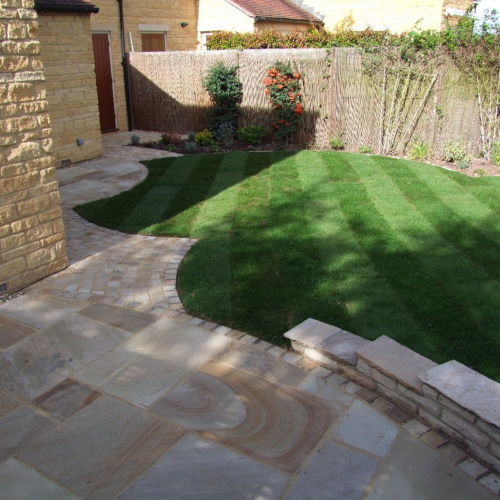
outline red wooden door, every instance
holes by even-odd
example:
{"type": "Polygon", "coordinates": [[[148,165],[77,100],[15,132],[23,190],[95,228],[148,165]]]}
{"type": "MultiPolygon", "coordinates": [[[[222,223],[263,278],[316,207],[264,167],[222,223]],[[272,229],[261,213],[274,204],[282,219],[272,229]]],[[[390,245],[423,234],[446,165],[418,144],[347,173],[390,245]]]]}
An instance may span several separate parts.
{"type": "Polygon", "coordinates": [[[116,122],[114,96],[113,82],[110,53],[109,38],[109,34],[93,34],[92,36],[95,64],[95,68],[101,131],[102,132],[108,132],[116,130],[116,122]]]}

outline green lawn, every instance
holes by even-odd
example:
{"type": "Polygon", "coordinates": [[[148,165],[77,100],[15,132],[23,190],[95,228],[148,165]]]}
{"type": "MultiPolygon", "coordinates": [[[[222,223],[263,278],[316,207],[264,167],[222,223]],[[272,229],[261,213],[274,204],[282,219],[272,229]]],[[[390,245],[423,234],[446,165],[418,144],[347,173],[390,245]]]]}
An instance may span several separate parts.
{"type": "Polygon", "coordinates": [[[455,359],[496,380],[500,380],[500,177],[472,178],[429,165],[390,158],[331,152],[282,152],[240,153],[188,156],[148,161],[149,178],[128,192],[76,208],[81,215],[95,223],[123,231],[145,234],[186,236],[201,238],[182,262],[177,288],[188,312],[248,332],[274,343],[283,343],[282,333],[310,316],[373,340],[384,334],[439,363],[455,359]]]}

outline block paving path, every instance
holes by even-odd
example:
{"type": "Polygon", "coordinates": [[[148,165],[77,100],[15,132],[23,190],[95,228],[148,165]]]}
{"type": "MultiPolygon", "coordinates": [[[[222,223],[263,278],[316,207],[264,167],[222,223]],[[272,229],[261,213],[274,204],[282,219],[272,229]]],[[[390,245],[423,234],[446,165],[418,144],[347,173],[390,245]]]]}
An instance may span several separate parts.
{"type": "Polygon", "coordinates": [[[72,212],[71,207],[90,198],[106,196],[130,187],[145,177],[145,169],[136,160],[161,153],[122,146],[129,134],[106,135],[106,157],[59,171],[71,267],[28,288],[25,292],[0,306],[0,498],[31,499],[191,498],[196,499],[486,499],[497,498],[497,478],[451,441],[371,391],[303,357],[240,332],[186,314],[175,291],[177,265],[195,240],[176,238],[153,238],[122,234],[87,223],[72,212]]]}

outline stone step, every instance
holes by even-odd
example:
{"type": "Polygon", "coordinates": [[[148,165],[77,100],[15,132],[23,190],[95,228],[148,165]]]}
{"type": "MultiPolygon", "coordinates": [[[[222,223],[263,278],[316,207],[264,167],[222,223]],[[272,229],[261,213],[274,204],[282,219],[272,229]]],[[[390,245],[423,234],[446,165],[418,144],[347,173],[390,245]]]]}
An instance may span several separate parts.
{"type": "Polygon", "coordinates": [[[358,358],[356,351],[370,342],[362,338],[339,328],[311,318],[309,318],[283,335],[292,341],[292,345],[295,349],[316,360],[321,362],[323,357],[326,365],[329,359],[335,363],[339,362],[353,366],[356,365],[358,358]],[[314,351],[321,356],[314,356],[314,351]]]}

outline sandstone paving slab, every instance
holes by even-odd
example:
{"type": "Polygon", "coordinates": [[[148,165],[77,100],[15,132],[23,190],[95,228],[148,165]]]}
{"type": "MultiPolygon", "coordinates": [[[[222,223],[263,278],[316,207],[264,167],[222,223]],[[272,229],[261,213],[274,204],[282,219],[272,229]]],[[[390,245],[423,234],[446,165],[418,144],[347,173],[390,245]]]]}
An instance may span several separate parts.
{"type": "Polygon", "coordinates": [[[38,331],[37,329],[2,316],[0,316],[0,349],[6,348],[14,344],[23,339],[27,336],[38,331]]]}
{"type": "Polygon", "coordinates": [[[0,442],[0,461],[19,450],[36,439],[56,425],[54,421],[44,415],[25,405],[22,405],[0,418],[0,434],[2,438],[0,442]]]}
{"type": "Polygon", "coordinates": [[[194,436],[189,435],[184,437],[118,497],[122,500],[149,499],[202,499],[211,500],[228,499],[269,500],[278,498],[289,479],[287,475],[220,446],[194,436]]]}
{"type": "Polygon", "coordinates": [[[427,445],[403,431],[398,437],[377,474],[377,478],[372,484],[366,500],[383,500],[395,498],[399,500],[447,500],[466,499],[483,500],[497,498],[493,493],[455,466],[447,459],[427,445]]]}
{"type": "Polygon", "coordinates": [[[98,303],[96,303],[80,311],[80,314],[85,316],[134,333],[139,331],[158,320],[158,316],[139,311],[129,309],[115,306],[98,303]]]}
{"type": "Polygon", "coordinates": [[[287,472],[295,472],[330,428],[342,410],[342,406],[288,386],[271,381],[211,360],[196,373],[167,393],[151,409],[180,426],[196,431],[206,438],[234,448],[260,461],[287,472]]]}
{"type": "Polygon", "coordinates": [[[381,457],[385,456],[397,435],[399,430],[398,426],[386,417],[359,401],[355,400],[345,415],[336,427],[331,437],[337,441],[360,449],[381,457]]]}
{"type": "Polygon", "coordinates": [[[304,381],[297,387],[300,389],[309,392],[327,400],[335,402],[342,405],[347,406],[353,401],[353,396],[347,394],[336,387],[332,384],[320,379],[313,375],[308,375],[304,381]]]}
{"type": "Polygon", "coordinates": [[[45,477],[37,471],[23,463],[15,459],[9,459],[0,466],[0,496],[5,499],[26,500],[77,500],[81,498],[73,493],[45,477]]]}
{"type": "Polygon", "coordinates": [[[311,318],[309,318],[296,326],[284,334],[285,337],[299,342],[311,347],[315,347],[319,343],[329,338],[334,334],[343,331],[339,328],[311,318]]]}
{"type": "Polygon", "coordinates": [[[421,391],[422,383],[418,376],[422,373],[436,366],[436,363],[405,347],[386,336],[382,336],[374,341],[366,344],[357,351],[358,356],[370,365],[375,367],[384,373],[396,379],[406,386],[417,391],[421,391]]]}
{"type": "Polygon", "coordinates": [[[261,350],[256,347],[240,342],[234,342],[229,347],[218,354],[214,359],[219,362],[233,367],[265,378],[270,381],[289,385],[294,387],[298,385],[306,378],[308,374],[302,370],[291,365],[284,360],[261,350]]]}
{"type": "Polygon", "coordinates": [[[49,391],[35,399],[32,403],[53,416],[62,420],[66,419],[85,407],[100,396],[100,393],[72,379],[67,379],[49,391]]]}
{"type": "Polygon", "coordinates": [[[180,439],[182,432],[168,423],[121,401],[103,396],[96,400],[55,429],[21,451],[18,457],[61,485],[88,499],[107,499],[112,498],[133,481],[180,439]]]}
{"type": "Polygon", "coordinates": [[[422,381],[435,389],[459,405],[477,414],[487,422],[500,428],[500,384],[480,374],[456,361],[451,361],[431,369],[421,375],[420,377],[422,381]]]}
{"type": "Polygon", "coordinates": [[[60,191],[63,193],[71,193],[89,195],[96,196],[105,193],[111,189],[108,183],[85,179],[77,182],[65,185],[60,187],[60,191]]]}
{"type": "Polygon", "coordinates": [[[75,374],[75,378],[89,385],[100,388],[104,391],[137,405],[146,407],[151,405],[170,389],[197,370],[200,366],[233,341],[226,337],[167,318],[162,318],[144,329],[115,349],[84,367],[75,374]]]}
{"type": "Polygon", "coordinates": [[[374,458],[335,443],[326,442],[318,451],[310,463],[299,475],[297,480],[284,496],[285,500],[318,500],[325,499],[360,500],[363,496],[368,485],[379,466],[379,461],[374,458]]]}
{"type": "Polygon", "coordinates": [[[10,395],[0,390],[0,417],[8,413],[22,404],[21,403],[10,395]]]}
{"type": "Polygon", "coordinates": [[[46,297],[40,298],[28,295],[24,295],[8,301],[0,306],[0,315],[28,325],[35,328],[42,329],[50,325],[83,308],[88,305],[86,302],[64,299],[58,299],[46,297]]]}
{"type": "Polygon", "coordinates": [[[98,171],[97,169],[89,168],[85,168],[77,166],[72,166],[74,167],[63,169],[58,169],[56,172],[56,176],[60,186],[63,186],[72,182],[79,181],[84,177],[91,176],[97,173],[98,171]]]}
{"type": "Polygon", "coordinates": [[[16,395],[29,399],[39,396],[70,376],[73,372],[124,341],[131,336],[129,332],[95,321],[80,315],[74,314],[31,336],[0,353],[0,387],[7,392],[16,395]]]}

